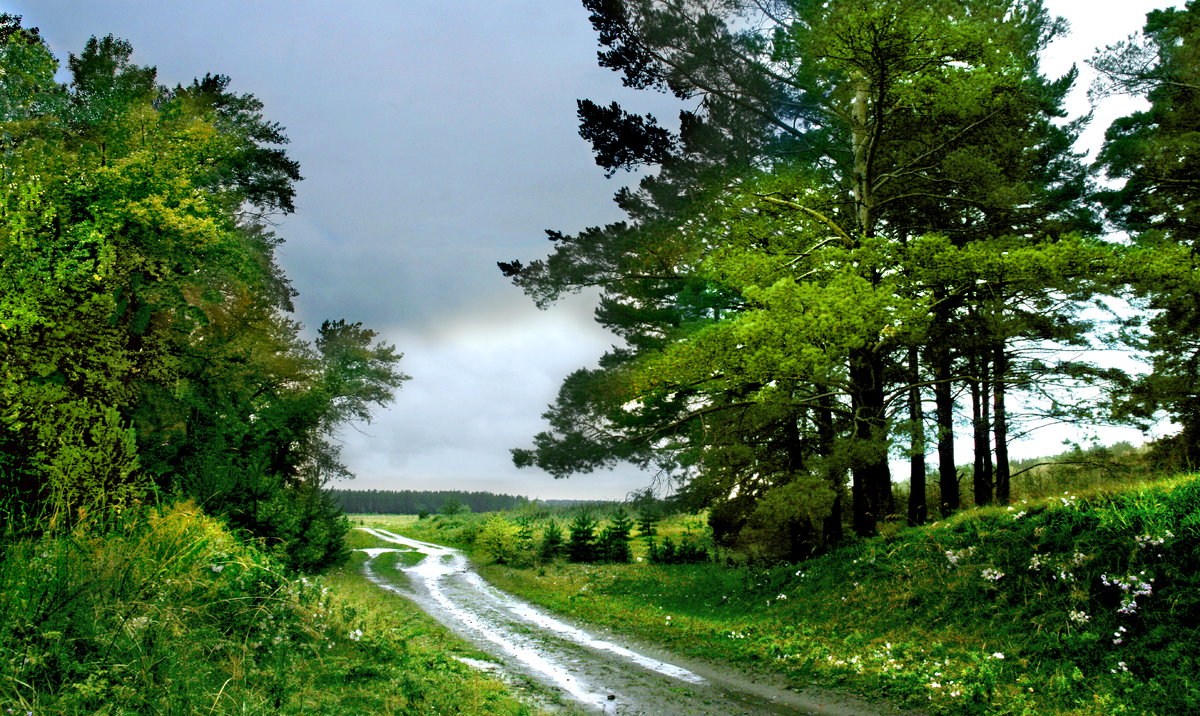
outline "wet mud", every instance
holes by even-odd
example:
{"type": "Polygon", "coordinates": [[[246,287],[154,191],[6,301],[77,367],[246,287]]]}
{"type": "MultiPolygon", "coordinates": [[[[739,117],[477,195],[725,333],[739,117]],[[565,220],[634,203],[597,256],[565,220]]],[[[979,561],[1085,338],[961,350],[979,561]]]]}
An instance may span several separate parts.
{"type": "Polygon", "coordinates": [[[898,712],[836,693],[817,689],[789,690],[781,684],[751,679],[733,669],[681,659],[653,647],[633,644],[629,640],[566,621],[488,584],[473,569],[467,557],[458,550],[403,537],[384,530],[364,530],[403,549],[419,551],[425,557],[411,566],[397,566],[408,579],[387,578],[371,567],[379,554],[393,550],[369,548],[365,574],[374,583],[409,599],[469,643],[496,660],[495,664],[465,660],[473,666],[497,671],[504,679],[532,696],[545,708],[570,713],[597,713],[636,716],[757,716],[771,714],[808,714],[818,716],[881,716],[898,712]]]}

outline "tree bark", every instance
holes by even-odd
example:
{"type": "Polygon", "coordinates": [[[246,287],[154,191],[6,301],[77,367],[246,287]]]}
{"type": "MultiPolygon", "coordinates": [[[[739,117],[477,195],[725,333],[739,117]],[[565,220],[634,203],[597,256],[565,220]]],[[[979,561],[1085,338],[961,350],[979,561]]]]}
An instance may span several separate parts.
{"type": "Polygon", "coordinates": [[[850,364],[850,378],[855,391],[853,397],[854,419],[854,458],[852,491],[855,533],[862,536],[875,534],[877,523],[894,512],[891,488],[890,469],[887,458],[887,425],[884,399],[883,362],[875,351],[867,346],[852,353],[850,364]]]}
{"type": "Polygon", "coordinates": [[[910,526],[924,525],[927,520],[926,485],[926,448],[924,430],[924,418],[919,386],[918,353],[914,346],[909,352],[910,387],[909,394],[909,416],[912,427],[910,474],[910,492],[908,506],[908,522],[910,526]]]}
{"type": "Polygon", "coordinates": [[[987,376],[989,361],[984,357],[982,349],[976,347],[971,358],[971,377],[969,381],[971,396],[974,455],[973,486],[974,502],[978,507],[991,503],[992,494],[991,471],[992,466],[990,453],[989,434],[988,404],[990,395],[989,382],[987,376]]]}
{"type": "Polygon", "coordinates": [[[1008,427],[1005,401],[1006,381],[1008,366],[1008,357],[1002,342],[997,342],[994,348],[993,388],[994,392],[994,424],[996,459],[996,473],[995,480],[997,501],[1002,504],[1008,504],[1011,500],[1010,469],[1007,440],[1008,427]]]}
{"type": "Polygon", "coordinates": [[[937,428],[937,448],[939,464],[939,482],[940,498],[937,506],[941,517],[945,518],[960,507],[959,483],[955,463],[954,436],[954,408],[953,387],[951,383],[953,358],[950,351],[950,317],[952,312],[944,287],[936,287],[934,291],[935,307],[933,318],[934,324],[931,334],[930,359],[934,382],[934,391],[937,428]]]}

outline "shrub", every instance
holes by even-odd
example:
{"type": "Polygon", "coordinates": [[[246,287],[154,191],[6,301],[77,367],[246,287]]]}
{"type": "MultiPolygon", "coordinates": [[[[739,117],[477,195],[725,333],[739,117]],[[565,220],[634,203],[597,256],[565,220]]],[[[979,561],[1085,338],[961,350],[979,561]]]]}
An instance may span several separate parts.
{"type": "Polygon", "coordinates": [[[475,538],[474,543],[477,551],[490,560],[502,564],[508,564],[521,561],[522,546],[519,527],[498,516],[489,518],[475,538]]]}
{"type": "Polygon", "coordinates": [[[104,707],[114,712],[176,713],[189,692],[214,693],[237,672],[260,680],[264,688],[284,680],[286,664],[300,648],[322,638],[314,616],[326,610],[320,588],[285,578],[283,565],[241,542],[190,503],[132,518],[106,533],[90,533],[82,526],[69,535],[5,543],[0,568],[0,662],[7,664],[7,678],[0,686],[0,700],[39,713],[93,713],[104,707]]]}
{"type": "Polygon", "coordinates": [[[569,525],[569,538],[567,547],[568,557],[572,562],[592,562],[596,557],[595,530],[597,524],[595,519],[589,514],[585,512],[579,512],[569,525]]]}
{"type": "Polygon", "coordinates": [[[631,562],[632,556],[629,545],[632,528],[632,521],[626,512],[619,508],[611,517],[610,523],[600,534],[596,549],[597,557],[600,561],[619,563],[631,562]]]}
{"type": "Polygon", "coordinates": [[[660,564],[695,564],[709,561],[709,553],[703,546],[693,542],[681,542],[677,547],[669,537],[665,537],[660,545],[653,540],[649,541],[647,546],[648,552],[648,559],[651,563],[660,564]]]}
{"type": "Polygon", "coordinates": [[[539,557],[542,561],[551,561],[561,555],[563,551],[563,532],[561,527],[557,521],[550,519],[545,526],[543,532],[542,541],[540,546],[539,557]]]}

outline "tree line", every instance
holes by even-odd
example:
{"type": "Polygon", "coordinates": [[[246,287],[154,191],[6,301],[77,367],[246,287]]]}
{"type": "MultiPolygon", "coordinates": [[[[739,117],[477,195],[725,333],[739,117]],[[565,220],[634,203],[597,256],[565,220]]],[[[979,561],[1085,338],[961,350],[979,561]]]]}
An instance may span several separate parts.
{"type": "Polygon", "coordinates": [[[516,509],[529,501],[524,497],[480,491],[442,491],[329,489],[329,494],[345,512],[360,514],[414,514],[439,512],[444,505],[454,504],[476,513],[516,509]]]}
{"type": "Polygon", "coordinates": [[[401,355],[358,322],[324,321],[311,343],[301,337],[302,326],[289,317],[296,292],[275,259],[282,240],[271,230],[273,219],[293,212],[300,165],[287,155],[284,127],[267,119],[257,97],[231,91],[229,77],[211,74],[174,88],[159,84],[155,68],[131,63],[132,45],[115,37],[93,38],[66,60],[69,81],[54,79],[60,66],[36,28],[24,28],[18,16],[0,14],[0,168],[0,356],[0,533],[53,530],[155,501],[189,498],[279,554],[294,568],[317,569],[339,558],[348,524],[323,486],[332,478],[347,475],[332,435],[347,422],[370,420],[372,408],[387,404],[406,377],[396,369],[401,355]]]}
{"type": "Polygon", "coordinates": [[[597,58],[630,88],[670,93],[694,107],[680,112],[678,132],[617,105],[578,101],[579,130],[608,174],[643,166],[656,170],[614,196],[629,220],[568,235],[548,229],[553,252],[543,260],[499,262],[499,268],[544,309],[565,293],[601,288],[597,321],[623,339],[592,368],[571,373],[545,416],[552,427],[512,455],[517,466],[539,466],[559,478],[627,461],[671,475],[685,503],[708,510],[715,539],[726,547],[750,540],[770,542],[779,557],[797,559],[896,517],[918,525],[961,508],[964,488],[978,505],[1011,499],[1008,442],[1034,420],[1146,423],[1167,413],[1184,428],[1162,448],[1191,461],[1199,452],[1197,297],[1193,194],[1200,8],[1153,11],[1141,35],[1106,49],[1089,61],[1102,75],[1092,94],[1123,93],[1148,98],[1152,108],[1114,122],[1094,163],[1072,148],[1088,118],[1068,119],[1062,105],[1078,74],[1047,78],[1039,66],[1039,54],[1067,28],[1036,0],[583,0],[602,47],[597,58]],[[1147,350],[1154,370],[1139,377],[1086,360],[1086,350],[1103,345],[1147,350]],[[970,483],[961,485],[954,442],[965,427],[974,449],[970,483]],[[896,504],[891,462],[908,460],[908,504],[896,504]],[[1117,190],[1097,185],[1100,172],[1125,183],[1117,190]],[[1128,243],[1106,238],[1115,228],[1129,233],[1128,243]]]}

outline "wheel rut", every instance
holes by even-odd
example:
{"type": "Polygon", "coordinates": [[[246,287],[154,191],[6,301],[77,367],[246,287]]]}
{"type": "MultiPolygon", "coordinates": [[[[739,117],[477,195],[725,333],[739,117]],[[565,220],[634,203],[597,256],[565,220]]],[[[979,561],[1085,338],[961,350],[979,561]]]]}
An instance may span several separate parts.
{"type": "MultiPolygon", "coordinates": [[[[366,576],[372,582],[411,600],[466,641],[498,661],[500,674],[509,681],[537,684],[535,691],[554,695],[543,704],[546,708],[572,711],[637,716],[763,716],[770,714],[809,714],[817,716],[877,716],[896,712],[825,690],[792,691],[749,680],[743,675],[708,664],[693,663],[653,648],[630,646],[625,640],[607,634],[602,638],[586,627],[572,624],[489,584],[476,573],[466,555],[459,550],[400,536],[383,529],[360,528],[380,539],[425,556],[413,565],[399,567],[408,580],[398,585],[372,568],[379,554],[397,550],[383,548],[367,549],[366,576]]],[[[486,663],[467,662],[488,669],[486,663]]]]}

